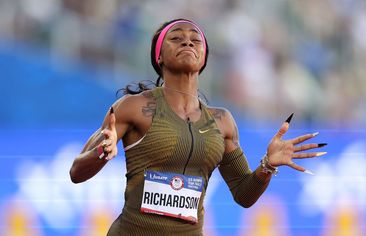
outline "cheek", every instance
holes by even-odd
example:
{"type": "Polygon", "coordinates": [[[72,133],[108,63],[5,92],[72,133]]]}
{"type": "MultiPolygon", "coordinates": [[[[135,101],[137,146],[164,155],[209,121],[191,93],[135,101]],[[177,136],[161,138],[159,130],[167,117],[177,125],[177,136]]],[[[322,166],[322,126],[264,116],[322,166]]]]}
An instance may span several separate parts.
{"type": "Polygon", "coordinates": [[[203,48],[202,49],[201,48],[199,52],[200,58],[199,56],[200,60],[200,64],[202,64],[203,65],[205,61],[205,52],[203,48]]]}
{"type": "Polygon", "coordinates": [[[173,55],[172,48],[168,45],[164,43],[161,49],[160,58],[161,61],[163,62],[169,60],[170,60],[171,56],[173,55]]]}

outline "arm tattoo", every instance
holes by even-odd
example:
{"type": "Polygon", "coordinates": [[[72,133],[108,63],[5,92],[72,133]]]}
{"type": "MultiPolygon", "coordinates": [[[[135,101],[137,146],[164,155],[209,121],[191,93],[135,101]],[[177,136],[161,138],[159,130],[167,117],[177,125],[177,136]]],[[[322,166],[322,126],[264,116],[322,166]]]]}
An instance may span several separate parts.
{"type": "Polygon", "coordinates": [[[156,102],[148,102],[147,105],[142,107],[142,111],[143,115],[147,117],[151,117],[155,114],[156,106],[156,102]]]}
{"type": "Polygon", "coordinates": [[[144,116],[149,117],[153,117],[155,113],[156,109],[156,102],[153,95],[151,91],[147,91],[142,93],[142,94],[145,98],[149,99],[149,100],[146,105],[142,107],[142,112],[144,116]]]}
{"type": "Polygon", "coordinates": [[[225,110],[223,109],[213,109],[213,115],[215,119],[221,120],[222,117],[225,116],[225,110]]]}

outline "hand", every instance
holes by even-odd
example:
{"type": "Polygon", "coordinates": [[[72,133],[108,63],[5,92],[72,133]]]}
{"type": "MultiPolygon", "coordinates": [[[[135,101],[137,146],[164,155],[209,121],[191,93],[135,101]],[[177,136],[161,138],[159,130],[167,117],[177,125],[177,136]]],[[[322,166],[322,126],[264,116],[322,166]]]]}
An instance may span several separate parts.
{"type": "Polygon", "coordinates": [[[104,158],[107,160],[110,160],[114,158],[117,154],[118,153],[117,144],[117,133],[115,125],[116,121],[116,118],[114,112],[113,107],[111,107],[107,119],[107,127],[100,132],[104,135],[104,140],[99,144],[103,147],[104,153],[108,155],[104,158]]]}
{"type": "Polygon", "coordinates": [[[286,165],[294,169],[299,171],[311,173],[311,172],[293,162],[293,158],[294,159],[310,158],[320,156],[326,154],[326,152],[311,152],[307,153],[302,151],[320,147],[327,145],[326,143],[314,143],[297,146],[294,146],[314,137],[319,134],[317,133],[303,135],[289,140],[282,140],[283,135],[286,133],[289,128],[289,124],[292,118],[293,114],[291,114],[289,118],[283,123],[281,127],[277,133],[272,139],[267,149],[267,153],[269,160],[269,164],[276,167],[282,165],[286,165]]]}

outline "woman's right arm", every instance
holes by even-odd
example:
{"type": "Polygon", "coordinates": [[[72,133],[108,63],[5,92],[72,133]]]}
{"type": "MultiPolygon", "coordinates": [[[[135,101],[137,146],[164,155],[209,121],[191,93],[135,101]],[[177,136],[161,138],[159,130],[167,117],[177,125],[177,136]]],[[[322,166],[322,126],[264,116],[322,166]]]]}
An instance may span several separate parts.
{"type": "Polygon", "coordinates": [[[89,139],[85,145],[82,151],[75,159],[70,170],[70,178],[73,183],[78,183],[83,182],[94,176],[95,174],[99,172],[108,161],[108,160],[104,158],[100,159],[99,157],[98,148],[102,146],[102,143],[104,139],[104,135],[101,132],[101,128],[99,128],[89,139]]]}
{"type": "Polygon", "coordinates": [[[102,125],[88,140],[80,154],[75,159],[70,170],[70,178],[73,183],[78,183],[86,181],[95,175],[104,167],[107,162],[117,155],[117,143],[125,134],[131,126],[130,122],[131,110],[134,104],[125,99],[121,99],[113,105],[106,115],[102,125]]]}

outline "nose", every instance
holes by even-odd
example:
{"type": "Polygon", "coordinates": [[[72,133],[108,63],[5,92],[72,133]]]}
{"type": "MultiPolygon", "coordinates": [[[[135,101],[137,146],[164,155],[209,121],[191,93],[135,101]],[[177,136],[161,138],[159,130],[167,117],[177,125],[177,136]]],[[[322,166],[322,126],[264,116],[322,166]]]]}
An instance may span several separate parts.
{"type": "Polygon", "coordinates": [[[183,41],[182,42],[182,46],[185,46],[194,47],[194,44],[190,41],[192,40],[186,39],[183,41]]]}

